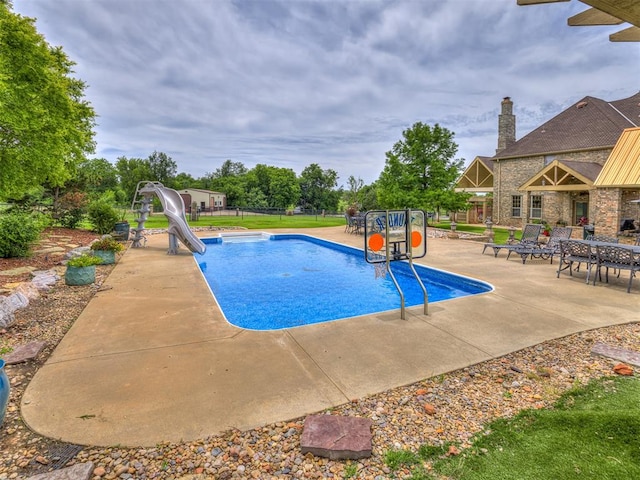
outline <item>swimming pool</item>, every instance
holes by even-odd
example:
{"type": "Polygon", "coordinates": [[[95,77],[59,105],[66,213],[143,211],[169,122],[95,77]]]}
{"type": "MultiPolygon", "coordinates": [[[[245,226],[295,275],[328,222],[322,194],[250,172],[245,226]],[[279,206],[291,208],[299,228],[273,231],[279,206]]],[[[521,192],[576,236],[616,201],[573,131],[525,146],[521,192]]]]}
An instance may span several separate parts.
{"type": "MultiPolygon", "coordinates": [[[[376,313],[400,308],[400,297],[390,277],[376,279],[374,266],[365,262],[363,250],[298,234],[274,235],[258,233],[245,236],[233,236],[202,239],[207,246],[206,254],[195,257],[204,276],[226,319],[232,324],[242,328],[256,330],[276,330],[376,313]]],[[[477,280],[414,264],[428,292],[430,303],[491,291],[493,286],[477,280]]],[[[423,305],[423,293],[405,262],[393,262],[391,267],[405,295],[405,306],[423,305]]]]}

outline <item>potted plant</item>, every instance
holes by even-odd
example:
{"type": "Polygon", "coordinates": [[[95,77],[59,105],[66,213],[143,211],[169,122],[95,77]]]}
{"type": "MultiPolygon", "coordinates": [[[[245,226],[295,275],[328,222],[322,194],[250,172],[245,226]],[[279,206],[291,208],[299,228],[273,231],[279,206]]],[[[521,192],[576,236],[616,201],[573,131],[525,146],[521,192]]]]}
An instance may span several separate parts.
{"type": "Polygon", "coordinates": [[[66,285],[78,286],[79,285],[87,285],[95,282],[95,266],[102,263],[102,259],[96,256],[84,254],[68,260],[66,265],[65,280],[66,285]]]}
{"type": "Polygon", "coordinates": [[[90,248],[95,256],[101,258],[103,264],[111,264],[115,263],[115,254],[123,250],[123,245],[112,237],[107,235],[96,241],[91,244],[90,248]]]}
{"type": "Polygon", "coordinates": [[[126,213],[127,213],[126,209],[123,209],[122,214],[120,221],[116,222],[114,227],[114,231],[117,236],[124,241],[126,241],[129,239],[130,229],[130,225],[126,218],[126,213]]]}

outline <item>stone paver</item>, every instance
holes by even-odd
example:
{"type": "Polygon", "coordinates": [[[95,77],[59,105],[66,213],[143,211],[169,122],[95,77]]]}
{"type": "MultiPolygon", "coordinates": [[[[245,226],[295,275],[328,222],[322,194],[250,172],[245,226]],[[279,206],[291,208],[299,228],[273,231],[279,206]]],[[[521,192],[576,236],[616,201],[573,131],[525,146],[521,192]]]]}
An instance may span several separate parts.
{"type": "Polygon", "coordinates": [[[91,478],[94,469],[94,465],[91,461],[86,463],[77,464],[70,467],[29,477],[26,480],[87,480],[91,478]]]}
{"type": "Polygon", "coordinates": [[[333,460],[348,459],[358,459],[370,457],[372,452],[372,436],[371,429],[373,423],[371,419],[365,418],[330,415],[311,415],[306,418],[301,439],[301,449],[303,454],[310,453],[333,460]]]}
{"type": "Polygon", "coordinates": [[[29,360],[34,359],[45,348],[46,342],[36,341],[19,347],[9,354],[5,355],[4,359],[7,365],[10,365],[25,362],[29,360]]]}
{"type": "Polygon", "coordinates": [[[21,275],[26,273],[30,273],[36,270],[36,268],[31,266],[24,266],[26,267],[21,267],[13,269],[0,271],[0,275],[5,276],[14,276],[21,275]]]}
{"type": "Polygon", "coordinates": [[[598,342],[593,346],[591,351],[592,355],[597,355],[606,357],[621,361],[640,367],[640,353],[608,345],[598,342]]]}

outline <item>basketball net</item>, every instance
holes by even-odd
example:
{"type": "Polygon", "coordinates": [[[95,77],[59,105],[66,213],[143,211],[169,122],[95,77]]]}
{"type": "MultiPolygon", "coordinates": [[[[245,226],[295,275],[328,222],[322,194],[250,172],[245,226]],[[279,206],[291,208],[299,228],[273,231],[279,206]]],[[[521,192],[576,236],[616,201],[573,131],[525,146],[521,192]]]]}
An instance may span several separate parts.
{"type": "Polygon", "coordinates": [[[386,263],[385,262],[382,262],[374,264],[375,276],[376,280],[378,278],[385,278],[387,273],[386,263]]]}

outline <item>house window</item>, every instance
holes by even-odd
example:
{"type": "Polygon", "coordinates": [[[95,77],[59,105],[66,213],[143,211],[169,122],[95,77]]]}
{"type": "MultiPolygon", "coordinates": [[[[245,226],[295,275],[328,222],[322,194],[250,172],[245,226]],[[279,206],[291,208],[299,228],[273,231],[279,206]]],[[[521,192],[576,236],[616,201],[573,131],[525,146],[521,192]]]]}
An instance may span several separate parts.
{"type": "Polygon", "coordinates": [[[542,195],[532,195],[530,198],[530,205],[529,210],[530,214],[530,218],[535,219],[542,219],[542,195]]]}
{"type": "Polygon", "coordinates": [[[522,198],[523,197],[519,195],[515,195],[513,196],[512,197],[512,211],[511,216],[514,217],[521,217],[522,198]]]}

